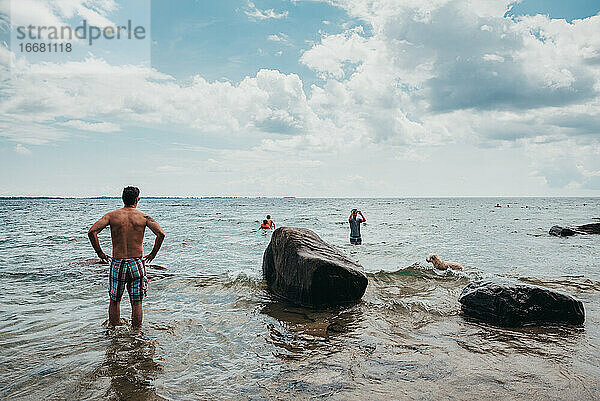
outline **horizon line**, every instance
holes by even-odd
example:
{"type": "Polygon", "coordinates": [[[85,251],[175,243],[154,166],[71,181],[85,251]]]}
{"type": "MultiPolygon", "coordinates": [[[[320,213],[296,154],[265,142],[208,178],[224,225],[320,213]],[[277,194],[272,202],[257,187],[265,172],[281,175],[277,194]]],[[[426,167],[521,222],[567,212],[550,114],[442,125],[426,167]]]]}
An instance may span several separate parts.
{"type": "MultiPolygon", "coordinates": [[[[154,196],[144,196],[140,197],[141,200],[148,199],[242,199],[437,199],[460,198],[483,198],[487,199],[496,198],[590,198],[600,198],[600,195],[574,196],[556,195],[558,196],[546,195],[418,195],[396,196],[360,196],[356,197],[340,196],[315,197],[307,196],[264,196],[256,195],[252,196],[248,195],[214,196],[190,196],[168,195],[158,195],[154,196]]],[[[68,200],[79,199],[86,200],[121,199],[121,196],[59,196],[37,195],[7,195],[0,196],[0,200],[24,200],[28,199],[47,200],[68,200]]]]}

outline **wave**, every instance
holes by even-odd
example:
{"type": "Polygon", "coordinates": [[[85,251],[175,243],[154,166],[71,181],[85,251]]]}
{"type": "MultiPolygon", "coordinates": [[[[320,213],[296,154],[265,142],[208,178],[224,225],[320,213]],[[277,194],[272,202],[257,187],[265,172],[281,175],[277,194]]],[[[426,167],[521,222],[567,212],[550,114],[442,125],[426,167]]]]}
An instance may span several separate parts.
{"type": "Polygon", "coordinates": [[[532,277],[520,277],[518,280],[528,284],[536,285],[549,288],[567,291],[574,291],[584,293],[591,293],[600,292],[600,282],[589,279],[582,275],[575,276],[562,276],[555,279],[540,279],[532,277]]]}
{"type": "Polygon", "coordinates": [[[418,263],[415,263],[411,265],[394,271],[387,271],[381,270],[378,272],[366,272],[367,277],[376,281],[388,281],[406,277],[417,278],[428,280],[457,280],[470,280],[471,278],[468,274],[463,271],[457,271],[449,269],[443,271],[435,269],[430,266],[424,266],[418,263]]]}

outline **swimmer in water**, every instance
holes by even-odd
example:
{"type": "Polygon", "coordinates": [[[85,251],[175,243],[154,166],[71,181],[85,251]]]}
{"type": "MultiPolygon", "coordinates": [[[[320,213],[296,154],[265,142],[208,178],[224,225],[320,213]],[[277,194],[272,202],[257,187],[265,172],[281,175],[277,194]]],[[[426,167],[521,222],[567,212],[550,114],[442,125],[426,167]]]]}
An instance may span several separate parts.
{"type": "Polygon", "coordinates": [[[269,224],[269,228],[274,229],[276,228],[275,225],[274,221],[272,220],[270,215],[267,215],[266,218],[267,223],[269,224]]]}
{"type": "Polygon", "coordinates": [[[260,225],[259,230],[267,230],[271,229],[270,225],[269,225],[267,220],[263,220],[263,223],[260,225]]]}

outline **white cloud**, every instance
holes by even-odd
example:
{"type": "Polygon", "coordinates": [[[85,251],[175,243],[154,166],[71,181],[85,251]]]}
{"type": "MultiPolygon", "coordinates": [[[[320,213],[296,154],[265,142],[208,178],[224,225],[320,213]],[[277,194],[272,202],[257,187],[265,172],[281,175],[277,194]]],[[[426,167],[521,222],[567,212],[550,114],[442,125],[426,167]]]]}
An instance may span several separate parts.
{"type": "MultiPolygon", "coordinates": [[[[509,1],[451,1],[331,0],[354,17],[361,18],[361,26],[353,26],[338,34],[321,33],[321,38],[303,53],[299,60],[322,79],[309,88],[298,75],[265,69],[238,82],[210,82],[200,76],[181,81],[155,70],[131,66],[114,67],[93,56],[80,63],[37,65],[35,74],[15,75],[2,84],[2,91],[11,95],[0,98],[1,135],[22,144],[41,144],[62,139],[74,129],[109,132],[130,127],[148,127],[235,139],[236,144],[249,137],[252,144],[241,150],[199,150],[211,154],[211,161],[202,161],[196,168],[215,174],[230,174],[228,185],[232,188],[283,188],[290,184],[306,186],[313,194],[333,188],[329,182],[345,171],[342,153],[360,153],[369,169],[389,162],[426,163],[437,148],[458,143],[482,149],[515,147],[529,155],[534,176],[551,187],[595,188],[600,168],[591,155],[598,156],[600,117],[600,15],[571,23],[542,16],[503,18],[509,1]],[[321,174],[303,174],[317,168],[321,174]],[[255,177],[246,184],[240,182],[250,176],[255,177]],[[555,159],[568,168],[561,170],[555,159]],[[561,157],[557,151],[569,148],[561,157]]],[[[288,12],[260,11],[250,2],[246,14],[255,19],[284,18],[288,12]]],[[[267,38],[280,43],[288,37],[278,33],[267,38]]],[[[160,171],[173,171],[173,162],[161,164],[160,171]]],[[[14,56],[0,47],[1,60],[14,56]]],[[[198,150],[179,144],[180,149],[198,150]]]]}
{"type": "Polygon", "coordinates": [[[67,136],[64,131],[48,125],[44,123],[39,123],[25,117],[21,116],[11,120],[10,117],[4,122],[0,122],[0,136],[4,137],[12,141],[32,145],[42,145],[51,143],[62,140],[67,136]]]}
{"type": "Polygon", "coordinates": [[[376,42],[364,37],[364,32],[363,27],[359,26],[348,30],[342,34],[332,35],[323,34],[321,42],[302,54],[300,60],[301,62],[319,73],[324,78],[331,77],[339,79],[348,75],[344,70],[348,64],[356,64],[361,63],[372,57],[377,50],[376,42]]]}
{"type": "Polygon", "coordinates": [[[27,148],[21,144],[17,144],[14,148],[14,151],[19,154],[22,155],[31,155],[32,152],[27,148]]]}
{"type": "Polygon", "coordinates": [[[182,167],[178,166],[166,165],[162,165],[164,166],[158,166],[156,169],[156,171],[166,173],[180,172],[184,169],[182,167]]]}
{"type": "Polygon", "coordinates": [[[275,19],[279,19],[287,17],[289,13],[288,11],[284,11],[278,14],[274,9],[270,9],[262,10],[258,9],[254,3],[249,1],[247,4],[247,8],[244,11],[245,14],[252,19],[260,20],[275,19]]]}
{"type": "MultiPolygon", "coordinates": [[[[509,1],[472,2],[468,1],[381,1],[337,0],[331,2],[368,24],[368,35],[358,28],[350,28],[338,35],[323,34],[321,40],[303,54],[301,61],[327,81],[323,86],[314,88],[310,98],[311,107],[322,119],[327,110],[336,115],[335,121],[345,121],[348,127],[353,123],[374,140],[417,146],[423,143],[440,144],[461,141],[483,146],[498,146],[505,142],[522,147],[521,138],[538,138],[564,144],[573,136],[587,135],[591,143],[598,143],[600,128],[600,37],[592,32],[600,32],[600,15],[569,23],[544,16],[504,18],[509,1]]],[[[533,163],[545,153],[541,147],[532,142],[527,148],[533,163]]],[[[581,148],[582,144],[569,142],[570,146],[581,148]]],[[[582,169],[592,162],[585,158],[582,169]]]]}
{"type": "Polygon", "coordinates": [[[294,74],[285,74],[271,70],[260,70],[255,77],[247,77],[236,85],[226,82],[209,82],[199,76],[193,77],[190,83],[179,83],[172,77],[150,69],[130,66],[112,66],[99,59],[89,58],[84,62],[36,65],[36,73],[13,74],[7,84],[13,95],[0,100],[0,116],[4,118],[6,128],[0,134],[16,141],[24,131],[19,127],[29,124],[40,125],[42,129],[31,130],[28,136],[45,141],[49,132],[66,132],[65,128],[103,132],[117,131],[123,126],[178,126],[202,132],[218,134],[225,132],[232,136],[265,133],[296,134],[311,128],[314,115],[309,108],[300,78],[294,74]]]}
{"type": "Polygon", "coordinates": [[[501,56],[496,54],[484,54],[482,58],[486,61],[500,62],[504,62],[505,58],[501,56]]]}
{"type": "Polygon", "coordinates": [[[107,122],[97,123],[92,123],[80,120],[71,120],[63,123],[59,123],[59,125],[74,128],[80,130],[107,133],[113,132],[120,131],[119,125],[107,122]]]}
{"type": "Polygon", "coordinates": [[[89,24],[102,27],[103,26],[114,25],[107,16],[119,8],[115,0],[63,0],[59,1],[43,0],[10,0],[10,15],[12,24],[16,26],[26,26],[30,25],[39,26],[61,26],[66,24],[66,20],[68,20],[76,17],[87,20],[89,24]]]}
{"type": "Polygon", "coordinates": [[[289,37],[287,34],[279,32],[281,33],[277,34],[272,34],[267,37],[268,40],[276,42],[289,43],[289,37]]]}

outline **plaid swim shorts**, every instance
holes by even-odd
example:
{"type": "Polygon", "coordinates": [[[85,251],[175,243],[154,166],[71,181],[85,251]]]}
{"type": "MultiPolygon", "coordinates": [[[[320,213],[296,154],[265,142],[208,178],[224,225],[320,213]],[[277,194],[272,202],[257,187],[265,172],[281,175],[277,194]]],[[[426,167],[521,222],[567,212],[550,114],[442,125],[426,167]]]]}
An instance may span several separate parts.
{"type": "Polygon", "coordinates": [[[116,302],[120,302],[126,287],[131,301],[140,301],[146,296],[148,280],[147,280],[144,261],[140,258],[116,259],[112,257],[111,262],[109,278],[109,295],[111,299],[116,302]]]}

